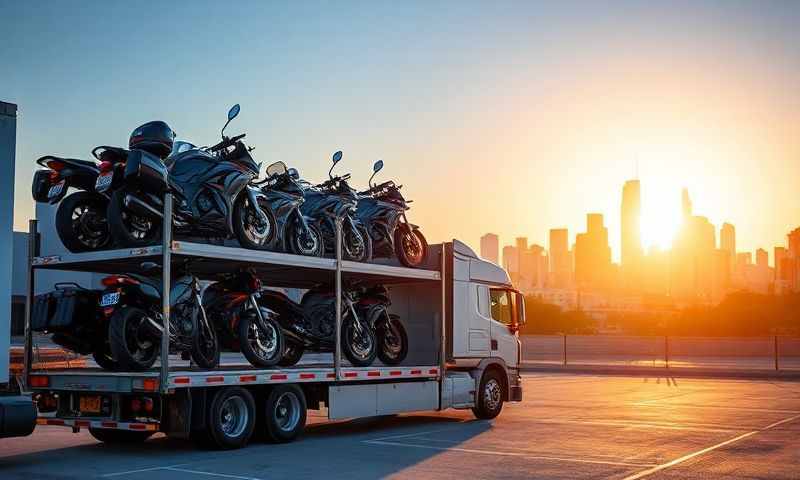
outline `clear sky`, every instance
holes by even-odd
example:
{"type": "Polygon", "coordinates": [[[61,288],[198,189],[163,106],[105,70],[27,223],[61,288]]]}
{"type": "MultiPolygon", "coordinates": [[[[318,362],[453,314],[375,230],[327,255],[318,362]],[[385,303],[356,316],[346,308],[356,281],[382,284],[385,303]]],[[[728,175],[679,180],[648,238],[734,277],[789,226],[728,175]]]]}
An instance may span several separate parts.
{"type": "Polygon", "coordinates": [[[681,186],[689,187],[696,213],[736,224],[740,250],[784,244],[786,233],[800,223],[800,1],[638,2],[280,2],[0,1],[0,99],[20,104],[15,223],[22,230],[33,211],[29,187],[36,157],[49,154],[88,158],[91,148],[101,144],[124,145],[133,127],[155,118],[167,121],[182,138],[202,145],[216,142],[229,105],[240,102],[243,111],[228,132],[246,132],[258,162],[285,161],[310,179],[323,179],[333,150],[345,151],[339,172],[353,172],[355,185],[363,186],[377,157],[387,162],[380,177],[404,184],[404,195],[415,200],[410,216],[433,242],[458,236],[476,247],[481,233],[496,232],[506,244],[518,235],[546,245],[548,228],[569,227],[571,241],[585,226],[585,212],[604,212],[615,254],[618,259],[621,186],[638,171],[644,198],[644,236],[648,243],[664,244],[679,211],[681,186]]]}

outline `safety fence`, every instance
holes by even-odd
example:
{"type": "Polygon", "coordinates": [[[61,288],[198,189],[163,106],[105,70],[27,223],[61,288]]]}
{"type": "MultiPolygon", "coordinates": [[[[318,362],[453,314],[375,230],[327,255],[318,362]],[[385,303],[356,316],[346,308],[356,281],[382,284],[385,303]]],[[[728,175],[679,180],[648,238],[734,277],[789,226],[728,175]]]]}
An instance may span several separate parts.
{"type": "Polygon", "coordinates": [[[686,368],[702,368],[744,370],[800,370],[800,337],[771,336],[767,337],[689,337],[590,335],[525,335],[521,337],[523,347],[523,364],[562,365],[593,365],[686,368]]]}

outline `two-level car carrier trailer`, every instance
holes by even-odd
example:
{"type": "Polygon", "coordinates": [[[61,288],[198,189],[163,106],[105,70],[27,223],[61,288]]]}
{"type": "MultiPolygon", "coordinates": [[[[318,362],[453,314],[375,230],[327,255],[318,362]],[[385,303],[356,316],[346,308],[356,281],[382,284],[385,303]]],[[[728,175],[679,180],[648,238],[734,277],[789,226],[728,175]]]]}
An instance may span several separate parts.
{"type": "MultiPolygon", "coordinates": [[[[70,254],[40,255],[36,221],[30,221],[28,304],[26,315],[24,386],[38,402],[38,424],[68,426],[76,432],[85,427],[99,440],[107,442],[142,441],[158,431],[179,438],[191,438],[219,448],[244,447],[254,432],[276,441],[291,441],[304,430],[307,409],[326,408],[330,420],[452,408],[473,410],[478,418],[494,418],[505,401],[521,401],[522,392],[518,369],[521,347],[515,331],[525,317],[520,295],[514,290],[504,270],[477,257],[467,246],[457,241],[431,246],[427,268],[415,269],[383,264],[342,261],[339,230],[336,260],[172,240],[170,229],[165,227],[161,246],[70,254]],[[338,301],[347,282],[380,283],[388,287],[392,304],[389,311],[400,316],[407,329],[410,347],[408,357],[398,366],[353,367],[343,362],[339,340],[331,362],[301,363],[292,367],[258,368],[245,364],[224,364],[211,371],[191,367],[169,355],[166,334],[163,338],[159,364],[150,371],[130,373],[88,368],[34,371],[31,311],[36,272],[44,269],[104,273],[142,273],[147,261],[161,264],[163,288],[163,328],[168,331],[170,269],[190,261],[192,272],[200,278],[213,279],[215,275],[245,267],[254,269],[266,286],[305,289],[320,283],[334,284],[338,301]]],[[[341,318],[337,313],[336,337],[338,341],[341,318]]]]}

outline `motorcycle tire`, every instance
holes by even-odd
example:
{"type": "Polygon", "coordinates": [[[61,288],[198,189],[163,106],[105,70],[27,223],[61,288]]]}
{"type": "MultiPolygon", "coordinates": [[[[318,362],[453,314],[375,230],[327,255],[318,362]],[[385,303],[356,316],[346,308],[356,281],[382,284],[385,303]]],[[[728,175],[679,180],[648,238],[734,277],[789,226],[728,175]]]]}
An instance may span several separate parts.
{"type": "Polygon", "coordinates": [[[208,370],[218,367],[220,360],[220,350],[219,339],[212,325],[211,330],[212,338],[207,338],[207,332],[198,324],[199,331],[192,337],[192,348],[190,352],[190,357],[193,363],[202,369],[208,370]]]}
{"type": "Polygon", "coordinates": [[[142,247],[157,244],[161,239],[163,222],[159,219],[152,219],[136,216],[125,207],[124,199],[127,192],[123,189],[113,191],[108,207],[108,224],[111,237],[115,244],[121,247],[142,247]]]}
{"type": "Polygon", "coordinates": [[[426,240],[422,233],[418,230],[414,230],[409,227],[400,227],[395,230],[395,253],[402,264],[407,267],[414,268],[421,266],[427,257],[428,245],[426,240]]]}
{"type": "Polygon", "coordinates": [[[76,253],[100,250],[111,246],[111,236],[107,219],[108,201],[103,197],[95,193],[84,191],[79,191],[69,195],[61,201],[56,212],[55,223],[58,235],[63,245],[71,252],[76,253]]]}
{"type": "Polygon", "coordinates": [[[142,323],[146,321],[147,313],[139,308],[131,307],[125,307],[115,311],[110,320],[109,327],[109,339],[111,354],[118,364],[121,371],[145,371],[152,367],[159,356],[161,340],[143,332],[142,323]]]}
{"type": "Polygon", "coordinates": [[[356,229],[363,243],[360,249],[355,253],[351,253],[357,248],[347,248],[347,246],[351,241],[356,239],[352,236],[352,232],[345,232],[343,236],[343,258],[346,260],[358,262],[370,262],[372,257],[372,246],[371,239],[364,227],[358,226],[356,229]]]}
{"type": "Polygon", "coordinates": [[[252,229],[249,224],[254,215],[253,213],[248,211],[251,207],[247,194],[241,194],[234,205],[233,220],[233,227],[234,233],[241,246],[245,248],[257,250],[264,250],[270,248],[275,238],[277,231],[277,222],[273,213],[267,201],[263,199],[259,199],[259,206],[267,218],[267,224],[262,227],[264,232],[252,229]]]}
{"type": "Polygon", "coordinates": [[[408,335],[404,326],[397,315],[389,315],[389,321],[377,329],[376,333],[378,344],[379,345],[377,355],[381,362],[387,365],[399,365],[406,357],[409,350],[408,335]]]}
{"type": "Polygon", "coordinates": [[[377,355],[377,341],[375,333],[369,326],[364,323],[361,327],[360,332],[357,331],[355,322],[350,314],[342,320],[341,334],[342,350],[347,360],[355,367],[365,367],[371,365],[374,361],[377,355]]]}
{"type": "MultiPolygon", "coordinates": [[[[284,336],[280,326],[274,319],[267,317],[262,318],[264,322],[271,331],[264,332],[253,311],[253,314],[241,316],[238,326],[238,335],[241,352],[252,365],[258,367],[270,367],[279,363],[283,357],[284,351],[284,336]]],[[[266,313],[262,311],[262,317],[266,313]]]]}
{"type": "Polygon", "coordinates": [[[319,257],[323,257],[325,252],[325,247],[322,233],[317,226],[308,223],[310,234],[314,236],[313,248],[310,243],[307,245],[303,243],[302,232],[296,227],[289,229],[287,241],[289,253],[299,255],[319,257]]]}
{"type": "Polygon", "coordinates": [[[288,367],[297,364],[300,360],[304,352],[303,346],[296,342],[290,340],[286,340],[282,357],[278,363],[279,366],[288,367]]]}

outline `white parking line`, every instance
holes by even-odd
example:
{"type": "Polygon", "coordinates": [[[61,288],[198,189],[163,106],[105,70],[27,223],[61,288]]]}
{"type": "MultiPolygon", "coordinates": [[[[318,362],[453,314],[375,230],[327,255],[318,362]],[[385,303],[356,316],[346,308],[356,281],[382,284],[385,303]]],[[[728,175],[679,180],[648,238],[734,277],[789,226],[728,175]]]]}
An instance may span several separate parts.
{"type": "Polygon", "coordinates": [[[399,442],[395,442],[374,440],[367,440],[362,443],[386,446],[397,446],[444,451],[449,451],[500,456],[506,456],[519,457],[534,460],[540,460],[589,464],[595,464],[616,466],[637,467],[654,467],[654,464],[634,463],[614,461],[596,460],[562,457],[537,455],[519,452],[495,451],[462,448],[458,447],[440,447],[429,445],[399,442]]]}
{"type": "Polygon", "coordinates": [[[754,435],[758,433],[766,431],[778,426],[792,421],[796,419],[800,418],[799,414],[773,423],[760,429],[748,432],[717,444],[691,453],[671,461],[648,469],[624,478],[623,480],[637,480],[648,476],[704,454],[731,444],[754,435]]]}
{"type": "Polygon", "coordinates": [[[531,420],[526,420],[533,423],[552,424],[596,425],[601,426],[612,426],[628,428],[658,429],[705,432],[714,433],[726,433],[745,430],[747,428],[723,428],[707,427],[699,425],[683,425],[671,423],[652,423],[628,421],[604,420],[569,420],[547,419],[535,419],[531,420]]]}
{"type": "Polygon", "coordinates": [[[173,467],[165,467],[164,470],[201,475],[221,477],[222,478],[228,478],[238,480],[262,480],[255,477],[251,477],[228,474],[217,473],[213,472],[202,471],[173,467]]]}

